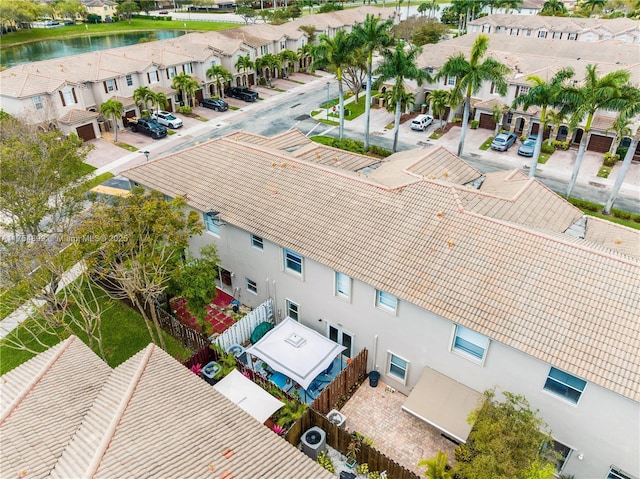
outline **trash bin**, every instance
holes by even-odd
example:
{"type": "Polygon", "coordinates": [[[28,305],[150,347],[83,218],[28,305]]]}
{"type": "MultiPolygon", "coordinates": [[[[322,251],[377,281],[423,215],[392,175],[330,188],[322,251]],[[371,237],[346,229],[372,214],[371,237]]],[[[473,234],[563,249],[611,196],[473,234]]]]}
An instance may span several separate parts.
{"type": "Polygon", "coordinates": [[[425,114],[427,109],[427,105],[426,103],[422,103],[421,106],[421,113],[424,114],[425,114]]]}
{"type": "Polygon", "coordinates": [[[370,387],[377,387],[380,376],[380,373],[376,371],[371,371],[369,374],[369,381],[370,387]]]}

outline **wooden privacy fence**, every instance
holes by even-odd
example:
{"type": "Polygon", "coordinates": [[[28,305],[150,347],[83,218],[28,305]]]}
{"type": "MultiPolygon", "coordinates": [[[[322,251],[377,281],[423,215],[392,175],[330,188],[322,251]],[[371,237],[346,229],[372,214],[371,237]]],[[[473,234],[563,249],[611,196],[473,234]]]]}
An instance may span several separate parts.
{"type": "Polygon", "coordinates": [[[326,414],[337,405],[344,402],[349,395],[352,394],[366,374],[368,352],[365,348],[355,357],[351,361],[325,389],[320,394],[311,404],[311,408],[317,411],[321,414],[326,414]]]}
{"type": "Polygon", "coordinates": [[[194,351],[199,351],[208,346],[209,342],[206,336],[185,325],[164,310],[157,308],[158,317],[161,328],[180,342],[184,346],[194,351]]]}
{"type": "MultiPolygon", "coordinates": [[[[326,441],[328,445],[335,449],[344,453],[353,438],[351,434],[344,429],[338,427],[327,419],[325,416],[312,409],[308,409],[304,415],[294,425],[288,432],[286,436],[287,441],[294,445],[298,444],[302,435],[310,428],[316,426],[326,432],[326,441]]],[[[370,471],[386,471],[388,479],[420,479],[420,477],[414,473],[383,454],[372,446],[362,443],[360,450],[356,457],[358,464],[367,463],[370,471]]]]}

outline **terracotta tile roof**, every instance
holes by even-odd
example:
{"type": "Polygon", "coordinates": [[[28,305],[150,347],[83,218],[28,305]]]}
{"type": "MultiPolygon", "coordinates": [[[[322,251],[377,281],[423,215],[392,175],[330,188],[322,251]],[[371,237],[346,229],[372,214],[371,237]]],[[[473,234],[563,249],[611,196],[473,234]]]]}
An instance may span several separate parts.
{"type": "Polygon", "coordinates": [[[98,118],[99,114],[98,112],[94,112],[83,110],[73,109],[60,118],[59,121],[60,123],[68,125],[73,125],[81,123],[85,123],[94,119],[98,118]]]}
{"type": "Polygon", "coordinates": [[[2,477],[18,477],[19,471],[26,471],[28,478],[48,477],[56,462],[82,422],[87,412],[91,407],[111,369],[77,338],[72,337],[42,353],[2,376],[0,387],[1,418],[0,423],[0,463],[2,467],[2,477]]]}
{"type": "Polygon", "coordinates": [[[119,477],[209,477],[217,479],[226,473],[235,478],[280,477],[307,479],[329,479],[333,476],[242,410],[155,345],[150,345],[113,371],[78,339],[73,337],[3,376],[2,464],[3,477],[17,477],[20,471],[26,471],[28,478],[59,478],[92,477],[109,479],[119,477]],[[5,395],[8,384],[12,389],[5,395]]]}
{"type": "MultiPolygon", "coordinates": [[[[462,185],[472,181],[480,177],[481,173],[463,160],[446,149],[447,148],[439,147],[426,149],[424,158],[416,159],[414,154],[414,163],[407,166],[407,172],[414,174],[427,179],[440,179],[450,183],[462,185]]],[[[409,150],[414,152],[417,150],[409,150]]]]}
{"type": "MultiPolygon", "coordinates": [[[[419,180],[394,189],[366,178],[296,159],[290,154],[238,142],[225,137],[126,171],[125,177],[171,196],[188,193],[189,205],[202,211],[213,204],[224,221],[258,235],[409,302],[632,399],[640,400],[640,333],[637,319],[640,306],[640,268],[638,259],[592,242],[540,228],[546,224],[539,218],[536,229],[510,221],[520,221],[527,195],[545,198],[545,192],[523,191],[515,201],[495,200],[496,213],[479,201],[468,210],[464,206],[472,203],[470,196],[461,201],[462,193],[474,193],[443,181],[419,180]],[[484,214],[472,210],[483,207],[484,214]]],[[[543,219],[548,205],[527,204],[533,215],[543,219]]],[[[560,211],[564,219],[574,211],[560,211]]],[[[475,193],[488,201],[481,190],[475,193]]],[[[547,224],[559,228],[551,219],[547,224]]]]}
{"type": "Polygon", "coordinates": [[[620,34],[626,32],[635,32],[640,35],[640,27],[637,21],[629,18],[606,19],[596,18],[560,17],[533,15],[493,14],[469,22],[469,25],[483,25],[506,26],[511,28],[539,29],[543,28],[549,31],[578,32],[587,31],[597,29],[603,29],[613,34],[620,34]]]}
{"type": "Polygon", "coordinates": [[[589,240],[625,254],[636,257],[640,256],[640,231],[622,226],[596,217],[588,216],[585,234],[585,239],[589,240]]]}

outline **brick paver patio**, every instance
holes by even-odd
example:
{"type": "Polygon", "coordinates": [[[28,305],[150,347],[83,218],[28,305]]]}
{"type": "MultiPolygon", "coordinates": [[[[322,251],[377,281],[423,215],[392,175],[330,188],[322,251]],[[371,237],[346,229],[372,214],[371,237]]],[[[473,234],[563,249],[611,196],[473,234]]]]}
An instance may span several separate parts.
{"type": "Polygon", "coordinates": [[[342,407],[341,412],[347,416],[346,426],[350,430],[355,430],[367,437],[373,439],[375,448],[400,464],[422,477],[426,469],[417,467],[417,462],[422,459],[434,457],[438,451],[446,452],[451,465],[453,461],[453,453],[456,445],[441,435],[440,431],[401,409],[407,397],[399,392],[391,392],[387,389],[387,385],[381,382],[374,388],[370,387],[368,382],[364,382],[349,401],[342,407]]]}

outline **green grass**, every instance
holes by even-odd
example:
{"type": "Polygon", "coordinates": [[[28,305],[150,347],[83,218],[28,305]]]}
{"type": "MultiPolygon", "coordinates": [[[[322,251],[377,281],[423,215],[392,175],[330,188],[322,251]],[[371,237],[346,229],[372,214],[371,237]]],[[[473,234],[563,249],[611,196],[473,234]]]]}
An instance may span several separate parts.
{"type": "Polygon", "coordinates": [[[600,218],[635,229],[640,229],[640,214],[631,213],[616,209],[611,209],[611,215],[603,215],[601,212],[603,208],[603,205],[575,198],[569,198],[569,202],[588,215],[600,218]]]}
{"type": "Polygon", "coordinates": [[[482,145],[478,148],[481,150],[485,151],[489,149],[494,137],[492,137],[494,136],[490,137],[482,143],[482,145]]]}
{"type": "Polygon", "coordinates": [[[209,120],[209,119],[199,116],[194,117],[199,121],[204,122],[208,122],[209,120]]]}
{"type": "Polygon", "coordinates": [[[240,109],[240,108],[235,106],[229,105],[229,110],[233,110],[235,111],[240,109]]]}
{"type": "Polygon", "coordinates": [[[114,144],[117,146],[127,150],[131,152],[135,152],[138,151],[138,148],[131,145],[127,144],[123,142],[115,142],[114,144]]]}
{"type": "Polygon", "coordinates": [[[320,110],[313,110],[310,114],[311,118],[312,117],[320,113],[322,111],[320,110]]]}
{"type": "Polygon", "coordinates": [[[543,153],[541,152],[538,160],[538,164],[545,164],[551,156],[552,154],[543,153]]]}
{"type": "Polygon", "coordinates": [[[79,169],[78,172],[80,177],[81,176],[85,176],[91,173],[96,170],[96,167],[86,163],[83,163],[79,169]]]}
{"type": "Polygon", "coordinates": [[[90,179],[85,182],[85,186],[87,191],[101,184],[109,179],[114,177],[114,174],[110,172],[106,172],[102,174],[101,174],[90,179]]]}
{"type": "Polygon", "coordinates": [[[339,122],[323,119],[318,119],[317,121],[321,123],[333,126],[338,126],[339,124],[339,122]]]}
{"type": "Polygon", "coordinates": [[[609,167],[603,166],[603,168],[602,166],[597,174],[597,177],[605,178],[609,178],[608,177],[611,171],[611,168],[609,167]]]}
{"type": "MultiPolygon", "coordinates": [[[[109,298],[100,290],[100,297],[99,301],[103,310],[102,317],[102,329],[103,343],[107,363],[112,367],[118,366],[150,343],[149,334],[141,316],[136,312],[118,301],[109,298]]],[[[0,343],[0,356],[2,360],[0,364],[0,374],[4,374],[34,356],[32,352],[13,349],[7,345],[7,341],[3,339],[0,343]]],[[[36,319],[30,319],[11,333],[9,337],[18,337],[29,344],[30,348],[40,352],[45,350],[46,348],[36,343],[30,336],[26,329],[30,324],[33,329],[36,319]]],[[[186,360],[191,352],[185,348],[174,338],[164,333],[168,353],[180,361],[186,360]]],[[[49,347],[59,342],[57,336],[40,334],[39,339],[49,347]]],[[[87,344],[86,334],[79,330],[72,331],[87,344]]],[[[69,336],[71,332],[65,331],[60,334],[65,338],[69,336]]],[[[73,306],[72,311],[77,315],[77,308],[74,312],[73,306]]],[[[93,350],[98,353],[97,346],[93,350]]]]}
{"type": "Polygon", "coordinates": [[[167,130],[167,133],[169,136],[177,134],[176,133],[176,131],[174,130],[167,130]]]}
{"type": "Polygon", "coordinates": [[[91,24],[82,24],[49,29],[34,29],[15,32],[2,35],[2,41],[0,48],[22,43],[68,37],[79,36],[105,35],[115,33],[142,31],[169,30],[185,30],[185,23],[187,31],[212,31],[228,29],[238,27],[239,24],[220,22],[212,22],[181,20],[163,21],[147,19],[132,19],[130,25],[126,20],[113,23],[91,24]]]}
{"type": "Polygon", "coordinates": [[[429,137],[430,139],[434,139],[435,140],[441,138],[444,134],[445,133],[440,130],[435,130],[429,137]]]}

